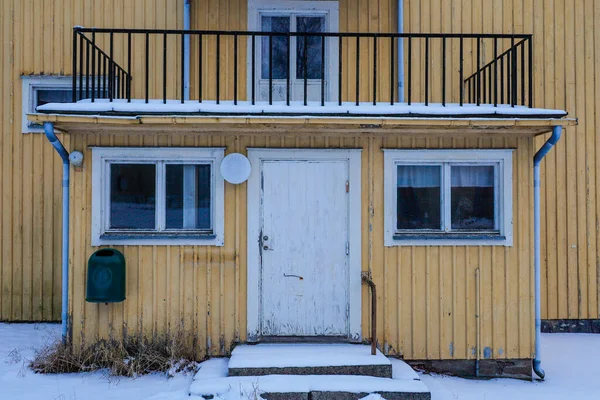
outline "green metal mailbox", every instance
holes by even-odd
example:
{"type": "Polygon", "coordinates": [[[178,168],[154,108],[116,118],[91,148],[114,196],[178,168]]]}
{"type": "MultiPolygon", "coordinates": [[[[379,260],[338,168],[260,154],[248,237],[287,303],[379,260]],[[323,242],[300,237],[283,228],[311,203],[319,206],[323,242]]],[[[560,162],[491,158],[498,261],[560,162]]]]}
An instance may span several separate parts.
{"type": "Polygon", "coordinates": [[[126,264],[124,256],[120,251],[110,248],[105,248],[94,252],[88,261],[88,268],[86,294],[86,301],[90,302],[99,303],[120,302],[126,300],[126,284],[125,280],[126,276],[126,264]]]}

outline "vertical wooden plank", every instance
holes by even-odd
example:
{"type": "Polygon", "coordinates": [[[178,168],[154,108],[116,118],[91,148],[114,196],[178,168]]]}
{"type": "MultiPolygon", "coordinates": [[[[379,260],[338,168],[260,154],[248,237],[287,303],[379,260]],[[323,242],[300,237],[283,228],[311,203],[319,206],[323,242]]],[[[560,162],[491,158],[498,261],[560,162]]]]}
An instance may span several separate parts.
{"type": "Polygon", "coordinates": [[[475,247],[465,246],[465,267],[466,305],[466,315],[465,319],[466,325],[466,337],[468,358],[476,358],[477,351],[481,351],[477,347],[477,323],[478,325],[476,304],[477,300],[477,292],[476,288],[477,284],[476,277],[476,271],[479,266],[479,260],[478,249],[475,247]]]}
{"type": "MultiPolygon", "coordinates": [[[[557,195],[548,188],[555,188],[556,165],[557,153],[555,151],[546,156],[541,168],[541,177],[544,187],[541,191],[544,201],[541,202],[541,230],[545,233],[545,237],[541,244],[541,253],[547,261],[543,265],[546,271],[543,275],[544,289],[542,296],[543,300],[543,315],[550,319],[558,318],[561,299],[559,288],[557,250],[557,195]],[[545,177],[554,177],[549,180],[545,177]]],[[[543,20],[535,23],[535,32],[541,31],[537,36],[535,59],[543,59],[544,63],[534,63],[536,68],[535,73],[536,80],[535,91],[535,103],[549,107],[555,107],[555,90],[554,86],[555,78],[555,49],[554,43],[555,39],[554,8],[551,3],[549,7],[543,7],[543,20]]],[[[545,137],[535,141],[538,149],[545,137]]],[[[534,5],[538,8],[543,5],[538,2],[534,5]]]]}
{"type": "MultiPolygon", "coordinates": [[[[557,278],[559,288],[557,296],[560,300],[558,306],[558,318],[570,318],[569,295],[569,266],[567,260],[568,255],[567,226],[567,190],[566,186],[567,176],[567,140],[564,140],[555,147],[556,176],[553,184],[547,180],[548,188],[547,197],[556,197],[557,208],[556,212],[557,224],[557,244],[556,248],[557,278]]],[[[562,49],[570,54],[565,53],[565,57],[555,57],[554,61],[555,69],[555,107],[567,108],[565,91],[566,85],[567,56],[572,59],[572,50],[565,44],[566,36],[566,24],[564,11],[567,6],[564,0],[555,0],[554,17],[554,22],[556,35],[554,43],[555,49],[562,49]]],[[[571,136],[576,132],[573,127],[571,136]]]]}
{"type": "Polygon", "coordinates": [[[595,82],[594,61],[594,52],[598,50],[593,37],[594,19],[594,11],[593,2],[586,1],[584,5],[584,27],[583,31],[584,45],[583,53],[585,57],[585,82],[578,87],[584,87],[584,109],[587,127],[584,150],[586,157],[585,170],[586,174],[583,191],[585,195],[585,202],[586,208],[585,213],[586,229],[585,233],[586,269],[585,273],[588,286],[586,291],[587,295],[587,318],[598,318],[598,304],[597,289],[598,285],[596,256],[598,250],[596,244],[597,231],[595,222],[591,217],[595,215],[596,201],[595,190],[597,177],[595,167],[597,160],[594,143],[595,139],[594,122],[594,117],[597,107],[594,95],[594,85],[587,82],[595,82]]]}
{"type": "MultiPolygon", "coordinates": [[[[594,98],[596,104],[594,114],[594,131],[596,132],[600,131],[600,114],[598,111],[598,106],[600,103],[600,52],[595,48],[594,55],[594,98]]],[[[600,4],[594,1],[594,10],[593,39],[594,43],[600,43],[600,28],[599,24],[600,14],[600,4]]],[[[595,167],[596,177],[600,177],[600,162],[597,161],[600,154],[600,141],[596,135],[594,135],[595,140],[594,147],[596,159],[595,167]]],[[[596,303],[596,318],[600,312],[598,309],[600,300],[600,268],[596,264],[596,277],[595,281],[597,286],[596,294],[597,298],[596,303]]],[[[598,199],[599,189],[599,185],[595,185],[596,206],[595,213],[597,219],[600,214],[600,200],[598,199]]],[[[596,251],[598,252],[600,248],[600,235],[598,223],[597,223],[595,228],[596,240],[596,251]]],[[[595,280],[593,276],[591,280],[595,280]]]]}
{"type": "MultiPolygon", "coordinates": [[[[568,314],[568,318],[578,318],[579,314],[578,277],[577,241],[578,237],[577,231],[578,227],[577,210],[577,135],[571,135],[565,138],[567,157],[564,165],[566,172],[566,207],[567,259],[567,274],[568,314]]],[[[576,83],[575,19],[574,8],[566,5],[564,9],[565,43],[565,81],[566,87],[571,89],[566,91],[566,105],[569,110],[577,112],[577,104],[574,90],[576,83]]],[[[577,127],[575,132],[580,133],[577,127]]]]}
{"type": "Polygon", "coordinates": [[[439,358],[444,359],[454,358],[455,352],[455,346],[453,334],[453,318],[455,317],[453,307],[454,296],[453,295],[453,288],[456,283],[453,276],[453,255],[455,248],[448,246],[440,247],[439,258],[439,273],[438,277],[439,285],[439,329],[440,333],[439,344],[439,358]]]}
{"type": "Polygon", "coordinates": [[[43,292],[43,251],[44,245],[41,250],[39,245],[44,243],[43,230],[43,206],[44,200],[43,196],[44,184],[43,152],[45,143],[40,140],[34,139],[32,143],[35,156],[33,161],[32,194],[30,201],[32,209],[32,244],[33,248],[30,250],[32,262],[31,285],[31,305],[32,309],[31,318],[37,321],[43,320],[45,313],[43,301],[48,295],[43,292]]]}
{"type": "MultiPolygon", "coordinates": [[[[576,128],[579,134],[575,138],[576,144],[573,155],[575,159],[575,173],[576,173],[574,206],[576,211],[573,215],[577,222],[576,226],[577,234],[573,238],[576,248],[574,256],[577,264],[577,305],[576,318],[588,318],[588,279],[587,246],[586,197],[586,164],[587,160],[586,149],[586,128],[587,118],[582,118],[576,128]]],[[[575,21],[574,30],[575,65],[573,87],[576,112],[585,112],[586,105],[585,88],[587,84],[585,69],[585,59],[590,56],[585,54],[585,22],[585,9],[583,0],[576,0],[573,8],[575,21]]]]}
{"type": "Polygon", "coordinates": [[[469,318],[467,314],[467,285],[466,278],[467,256],[465,247],[461,246],[456,246],[453,250],[453,267],[452,271],[454,284],[453,287],[453,321],[452,332],[454,348],[455,358],[462,359],[468,359],[470,356],[470,349],[467,343],[467,322],[469,318]]]}
{"type": "Polygon", "coordinates": [[[373,159],[371,174],[371,183],[372,199],[369,205],[373,216],[373,230],[371,234],[371,249],[372,255],[371,266],[373,281],[384,289],[378,293],[377,301],[378,305],[377,313],[382,316],[377,322],[378,339],[379,343],[384,343],[387,336],[386,326],[388,322],[387,306],[385,304],[385,298],[386,292],[384,283],[387,279],[387,264],[383,256],[383,211],[383,189],[384,185],[383,178],[383,174],[378,174],[374,172],[383,169],[383,152],[380,150],[382,146],[382,141],[380,137],[372,142],[373,149],[370,149],[373,159]]]}

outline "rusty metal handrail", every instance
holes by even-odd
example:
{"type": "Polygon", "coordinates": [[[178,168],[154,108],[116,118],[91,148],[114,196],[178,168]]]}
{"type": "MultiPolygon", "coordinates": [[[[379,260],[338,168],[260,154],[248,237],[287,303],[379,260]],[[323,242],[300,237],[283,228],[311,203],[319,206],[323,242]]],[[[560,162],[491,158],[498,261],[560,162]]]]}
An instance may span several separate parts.
{"type": "Polygon", "coordinates": [[[376,327],[377,300],[376,297],[376,285],[368,276],[364,275],[362,277],[362,282],[366,283],[370,287],[372,296],[371,303],[371,354],[376,355],[377,336],[376,327]]]}

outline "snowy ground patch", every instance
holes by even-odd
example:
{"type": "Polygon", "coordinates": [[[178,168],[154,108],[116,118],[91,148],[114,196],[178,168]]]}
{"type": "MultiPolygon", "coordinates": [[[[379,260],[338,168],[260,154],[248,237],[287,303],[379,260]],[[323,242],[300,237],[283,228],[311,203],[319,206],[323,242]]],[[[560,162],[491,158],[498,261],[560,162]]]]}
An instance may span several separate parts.
{"type": "Polygon", "coordinates": [[[600,385],[598,361],[600,357],[600,334],[581,334],[567,333],[565,334],[542,334],[542,365],[546,373],[546,380],[542,382],[538,381],[530,382],[509,379],[473,380],[437,375],[420,374],[421,379],[430,389],[432,396],[432,400],[443,400],[447,399],[458,400],[523,400],[542,399],[547,400],[570,399],[575,400],[600,399],[600,385]]]}
{"type": "Polygon", "coordinates": [[[189,399],[188,390],[193,374],[179,374],[168,380],[164,374],[153,374],[134,379],[109,376],[105,370],[91,373],[44,375],[35,373],[26,366],[35,354],[35,350],[60,338],[60,324],[10,324],[0,323],[0,399],[39,400],[133,400],[141,399],[150,400],[180,400],[189,399]]]}

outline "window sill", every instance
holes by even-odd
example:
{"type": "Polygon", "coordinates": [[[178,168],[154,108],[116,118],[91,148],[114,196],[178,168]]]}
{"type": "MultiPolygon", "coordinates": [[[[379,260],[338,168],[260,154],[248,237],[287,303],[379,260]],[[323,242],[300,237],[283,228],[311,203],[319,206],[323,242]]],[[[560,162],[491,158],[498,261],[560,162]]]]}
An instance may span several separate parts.
{"type": "Polygon", "coordinates": [[[415,233],[407,233],[405,234],[394,234],[392,237],[392,242],[387,242],[385,246],[477,246],[482,245],[499,246],[512,246],[512,241],[505,236],[500,234],[494,233],[426,233],[421,234],[415,233]]]}
{"type": "Polygon", "coordinates": [[[223,239],[212,233],[194,232],[167,232],[163,233],[151,232],[107,232],[92,240],[92,246],[107,245],[190,245],[213,246],[224,246],[223,239]]]}

